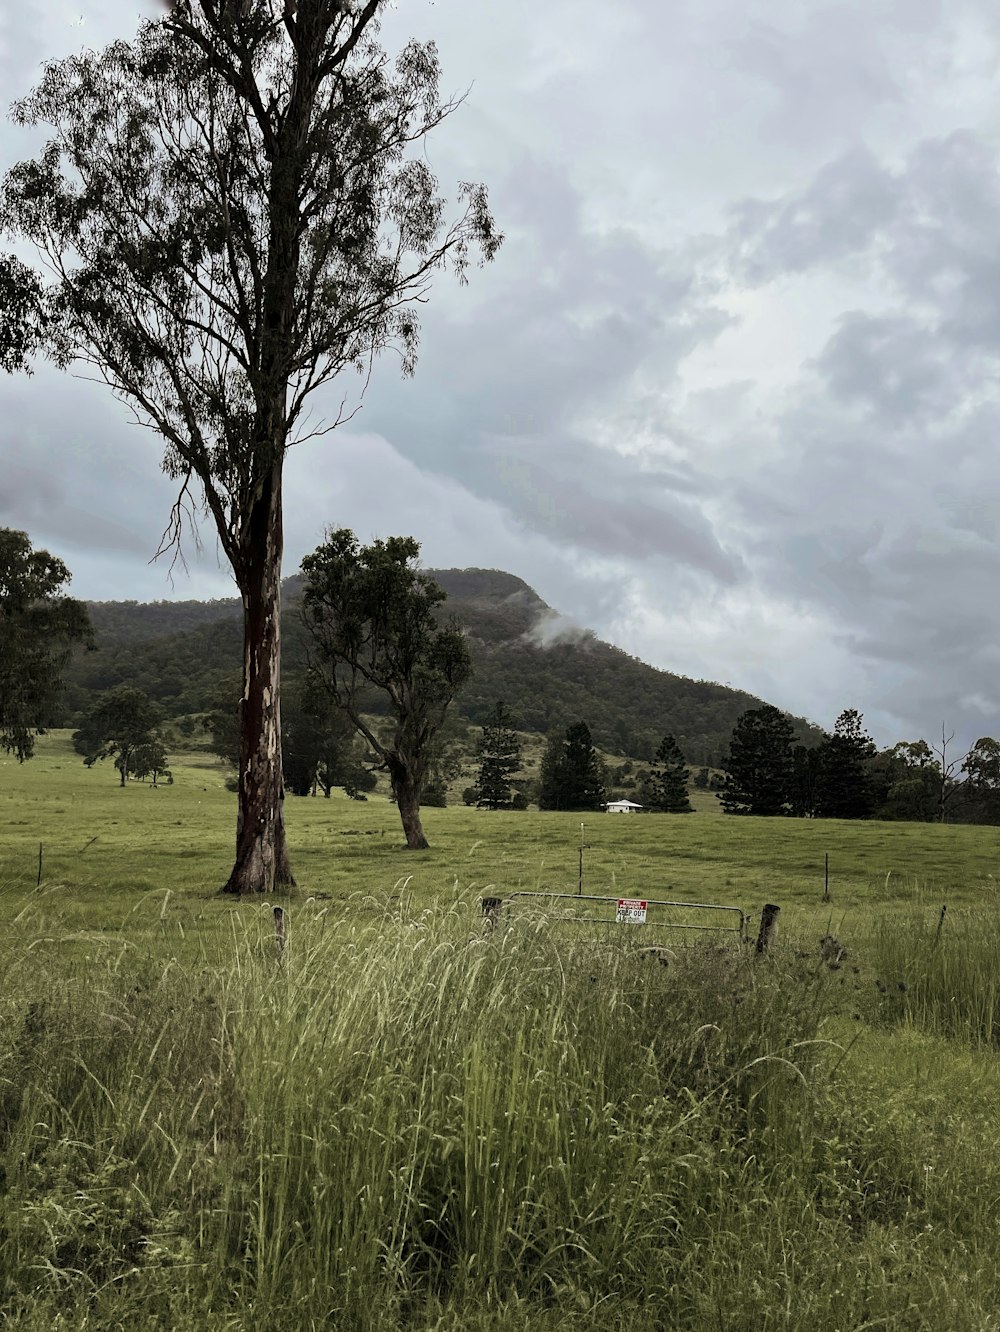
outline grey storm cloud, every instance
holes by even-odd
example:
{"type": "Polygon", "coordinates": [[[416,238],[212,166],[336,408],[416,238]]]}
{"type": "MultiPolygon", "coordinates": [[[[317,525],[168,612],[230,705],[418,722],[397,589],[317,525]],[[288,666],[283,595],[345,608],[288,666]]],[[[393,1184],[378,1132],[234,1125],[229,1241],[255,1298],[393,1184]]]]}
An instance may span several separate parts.
{"type": "Polygon", "coordinates": [[[804,134],[815,134],[818,126],[836,127],[837,133],[862,124],[874,106],[899,95],[884,52],[878,43],[867,40],[872,21],[862,8],[849,5],[797,6],[801,21],[793,26],[776,27],[773,23],[751,22],[746,32],[728,43],[736,66],[769,83],[778,96],[770,121],[773,129],[794,138],[804,134]]]}
{"type": "Polygon", "coordinates": [[[420,466],[459,478],[470,493],[504,506],[523,527],[599,555],[689,563],[727,582],[738,576],[740,561],[723,547],[697,502],[696,469],[656,467],[629,457],[629,437],[594,443],[592,425],[647,372],[671,380],[685,355],[726,328],[730,318],[713,304],[714,288],[626,231],[595,232],[583,224],[579,197],[563,172],[528,161],[504,182],[495,206],[510,233],[495,273],[483,274],[486,296],[456,318],[461,302],[449,299],[447,321],[432,312],[425,321],[423,356],[415,382],[401,385],[380,370],[364,412],[364,422],[420,466]],[[560,224],[558,245],[547,235],[554,217],[560,224]],[[501,278],[505,258],[512,270],[501,278]]]}
{"type": "Polygon", "coordinates": [[[857,310],[843,315],[837,330],[813,364],[825,380],[831,393],[845,402],[859,404],[879,415],[895,429],[910,419],[938,418],[952,409],[974,385],[978,368],[960,355],[938,333],[914,319],[899,315],[875,316],[857,310]]]}
{"type": "MultiPolygon", "coordinates": [[[[430,141],[427,159],[448,193],[459,179],[484,179],[506,241],[496,262],[460,289],[442,275],[425,309],[417,378],[403,382],[391,357],[377,365],[362,412],[334,437],[309,442],[289,455],[286,525],[290,563],[321,538],[324,524],[353,526],[363,536],[408,530],[424,542],[428,563],[507,566],[566,615],[538,627],[548,637],[587,625],[661,666],[763,690],[771,700],[831,723],[842,706],[859,706],[887,740],[933,733],[943,719],[969,740],[999,729],[996,595],[1000,518],[995,441],[1000,432],[1000,192],[995,133],[995,18],[984,0],[859,0],[804,5],[797,0],[514,1],[482,15],[462,0],[411,0],[385,12],[386,37],[432,36],[439,41],[447,90],[470,88],[467,104],[430,141]]],[[[158,470],[160,448],[98,391],[48,375],[2,386],[0,522],[24,526],[91,575],[91,595],[165,595],[165,570],[147,570],[175,492],[158,470]]],[[[111,0],[81,0],[82,30],[29,0],[0,19],[0,72],[12,96],[27,90],[37,60],[128,32],[134,17],[111,0]]],[[[14,131],[3,131],[4,160],[32,151],[14,131]]],[[[314,426],[337,415],[341,392],[318,403],[314,426]]],[[[344,381],[348,407],[356,405],[360,381],[344,381]]]]}
{"type": "Polygon", "coordinates": [[[504,503],[524,524],[553,538],[605,556],[626,556],[639,561],[658,558],[700,570],[727,584],[740,577],[741,560],[724,549],[701,508],[686,496],[676,494],[671,473],[653,468],[644,470],[612,450],[595,447],[576,437],[550,437],[544,440],[516,440],[484,441],[467,457],[491,497],[504,503]]]}
{"type": "Polygon", "coordinates": [[[961,130],[940,139],[925,140],[915,146],[901,169],[882,162],[866,147],[855,148],[823,166],[806,186],[774,201],[746,200],[736,206],[729,239],[738,272],[754,284],[807,270],[861,261],[895,287],[899,295],[926,308],[924,313],[948,335],[994,347],[1000,316],[1000,298],[992,277],[1000,260],[1000,233],[995,222],[1000,210],[1000,160],[996,149],[973,131],[961,130]]]}
{"type": "Polygon", "coordinates": [[[842,312],[818,355],[806,361],[783,409],[768,422],[769,472],[746,478],[746,489],[733,499],[749,528],[770,475],[781,497],[751,541],[750,563],[770,585],[827,614],[841,645],[868,671],[870,693],[883,713],[916,730],[934,716],[956,729],[963,744],[980,735],[995,689],[997,622],[989,607],[1000,581],[997,508],[986,498],[999,493],[995,443],[1000,426],[1000,308],[985,277],[999,258],[995,221],[1000,203],[996,154],[977,136],[964,132],[919,144],[900,169],[881,165],[869,154],[853,153],[820,170],[812,182],[784,199],[743,209],[731,238],[736,263],[759,283],[862,261],[871,283],[869,308],[842,312]]]}
{"type": "Polygon", "coordinates": [[[824,166],[806,188],[775,203],[753,200],[743,201],[736,209],[734,237],[740,247],[740,270],[751,283],[765,281],[776,276],[840,260],[866,247],[876,232],[891,225],[901,211],[900,184],[866,147],[859,147],[824,166]]]}

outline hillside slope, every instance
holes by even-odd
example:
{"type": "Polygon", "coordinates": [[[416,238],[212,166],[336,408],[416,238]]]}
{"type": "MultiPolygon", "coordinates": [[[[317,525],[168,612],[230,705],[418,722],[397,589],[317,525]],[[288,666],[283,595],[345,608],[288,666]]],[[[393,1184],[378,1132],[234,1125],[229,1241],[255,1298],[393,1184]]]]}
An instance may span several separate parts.
{"type": "MultiPolygon", "coordinates": [[[[698,681],[651,667],[566,620],[544,602],[524,580],[498,570],[450,569],[429,571],[448,594],[447,611],[457,614],[466,629],[476,671],[456,702],[456,712],[472,723],[481,723],[498,698],[508,703],[519,730],[546,734],[583,718],[590,726],[596,742],[609,752],[649,758],[664,733],[673,733],[691,764],[718,764],[738,715],[762,702],[750,694],[711,682],[698,681]]],[[[119,684],[135,685],[159,700],[173,717],[211,708],[220,691],[230,690],[240,668],[241,630],[237,599],[210,602],[90,603],[97,639],[96,651],[77,653],[66,675],[66,706],[68,719],[88,705],[92,694],[119,684]]],[[[295,612],[301,580],[297,577],[285,581],[286,670],[294,671],[302,659],[295,612]]],[[[795,719],[802,739],[818,738],[819,730],[802,719],[795,719]]]]}

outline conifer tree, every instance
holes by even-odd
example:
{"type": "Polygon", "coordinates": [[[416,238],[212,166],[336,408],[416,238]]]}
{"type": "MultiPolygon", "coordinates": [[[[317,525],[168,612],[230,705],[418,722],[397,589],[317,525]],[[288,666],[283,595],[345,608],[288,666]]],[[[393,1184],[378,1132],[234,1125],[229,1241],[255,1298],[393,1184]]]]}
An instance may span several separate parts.
{"type": "Polygon", "coordinates": [[[511,714],[502,701],[498,701],[483,727],[478,749],[480,764],[477,781],[478,797],[476,803],[481,808],[496,809],[510,807],[514,794],[511,779],[521,766],[521,744],[512,726],[511,714]]]}
{"type": "Polygon", "coordinates": [[[819,817],[854,819],[870,818],[874,811],[874,799],[868,772],[869,761],[875,755],[875,747],[871,739],[862,729],[863,715],[853,709],[847,709],[836,720],[834,733],[820,747],[818,773],[816,783],[816,812],[819,817]]]}
{"type": "Polygon", "coordinates": [[[655,756],[655,764],[644,787],[645,802],[652,811],[682,813],[693,812],[688,791],[688,770],[685,758],[674,737],[668,734],[661,741],[655,756]]]}
{"type": "Polygon", "coordinates": [[[809,748],[803,744],[797,744],[793,750],[792,778],[790,796],[790,813],[796,817],[813,817],[816,811],[816,797],[821,755],[821,748],[809,748]]]}
{"type": "Polygon", "coordinates": [[[591,810],[600,808],[605,796],[602,766],[593,744],[589,727],[582,721],[569,726],[563,737],[554,736],[549,739],[542,763],[539,808],[545,810],[591,810]]]}
{"type": "Polygon", "coordinates": [[[766,705],[745,712],[738,718],[732,734],[729,754],[723,765],[726,771],[725,787],[719,797],[725,813],[770,816],[787,814],[789,805],[793,764],[792,743],[794,732],[791,721],[775,707],[766,705]]]}

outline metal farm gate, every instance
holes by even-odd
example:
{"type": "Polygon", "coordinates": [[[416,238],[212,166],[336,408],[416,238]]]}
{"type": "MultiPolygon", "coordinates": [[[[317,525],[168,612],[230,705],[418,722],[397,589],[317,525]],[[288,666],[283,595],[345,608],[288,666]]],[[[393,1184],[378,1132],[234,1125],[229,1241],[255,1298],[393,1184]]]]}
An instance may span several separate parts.
{"type": "Polygon", "coordinates": [[[605,937],[616,932],[638,927],[646,931],[693,931],[737,934],[741,943],[746,943],[748,916],[741,908],[716,904],[684,902],[652,898],[624,898],[608,895],[587,895],[561,892],[517,891],[502,897],[482,897],[482,912],[494,928],[516,911],[522,903],[533,914],[544,914],[550,922],[578,926],[600,927],[605,937]],[[686,913],[714,913],[697,916],[689,920],[686,913]]]}

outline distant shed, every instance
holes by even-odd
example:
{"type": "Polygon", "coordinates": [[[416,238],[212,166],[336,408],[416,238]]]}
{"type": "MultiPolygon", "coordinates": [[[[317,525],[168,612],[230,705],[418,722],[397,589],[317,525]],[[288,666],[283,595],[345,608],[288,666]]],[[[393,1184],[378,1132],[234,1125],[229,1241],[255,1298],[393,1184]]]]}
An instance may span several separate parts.
{"type": "Polygon", "coordinates": [[[605,809],[607,813],[634,813],[644,808],[642,805],[628,800],[619,800],[606,803],[605,809]]]}

